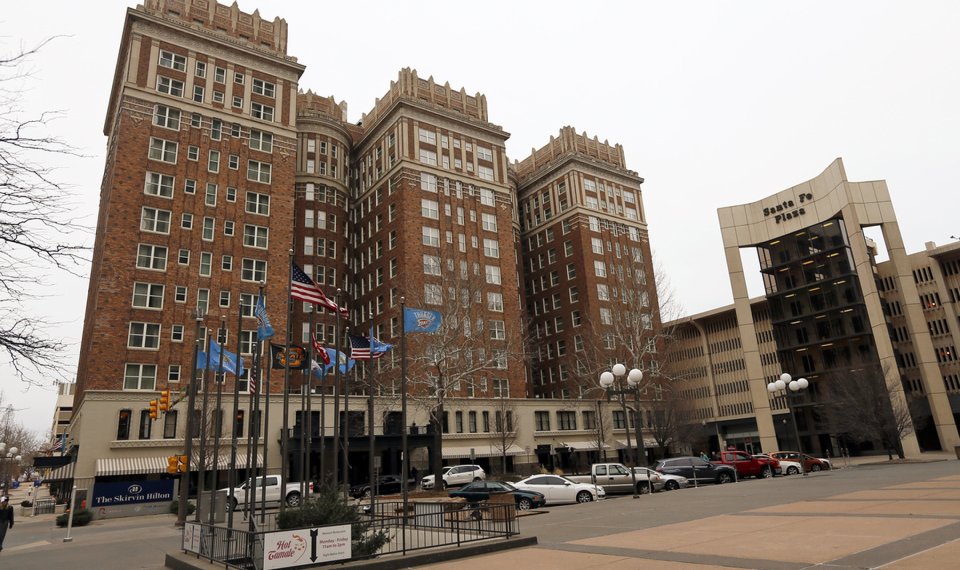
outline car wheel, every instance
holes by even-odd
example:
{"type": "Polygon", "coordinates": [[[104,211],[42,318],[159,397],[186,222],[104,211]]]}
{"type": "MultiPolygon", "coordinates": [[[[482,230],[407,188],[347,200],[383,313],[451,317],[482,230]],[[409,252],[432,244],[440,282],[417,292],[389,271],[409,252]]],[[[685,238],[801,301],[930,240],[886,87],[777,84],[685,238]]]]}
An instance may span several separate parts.
{"type": "Polygon", "coordinates": [[[521,497],[517,502],[517,508],[522,511],[526,511],[531,509],[532,504],[529,498],[521,497]]]}
{"type": "Polygon", "coordinates": [[[370,498],[372,493],[370,489],[365,489],[362,493],[361,498],[364,499],[368,499],[370,498]]]}
{"type": "Polygon", "coordinates": [[[821,466],[818,464],[813,464],[815,465],[811,466],[811,471],[813,472],[817,472],[821,471],[821,466]]]}
{"type": "Polygon", "coordinates": [[[718,474],[717,481],[718,484],[724,484],[732,482],[733,480],[732,476],[728,473],[725,472],[718,474]]]}
{"type": "Polygon", "coordinates": [[[585,503],[593,501],[593,497],[591,493],[587,491],[580,491],[576,496],[576,501],[579,503],[585,503]]]}
{"type": "Polygon", "coordinates": [[[236,511],[238,507],[238,501],[236,498],[232,497],[228,499],[226,507],[227,512],[234,511],[236,511]]]}
{"type": "Polygon", "coordinates": [[[799,469],[795,466],[791,466],[787,468],[786,473],[788,475],[795,475],[799,473],[799,469]]]}
{"type": "Polygon", "coordinates": [[[299,505],[301,501],[300,492],[293,492],[287,495],[286,502],[287,506],[295,507],[299,505]]]}
{"type": "Polygon", "coordinates": [[[481,478],[480,477],[476,477],[472,480],[475,482],[481,481],[481,478]]]}
{"type": "Polygon", "coordinates": [[[772,469],[769,467],[765,467],[767,468],[762,469],[759,476],[757,477],[765,479],[773,476],[773,474],[772,469]]]}
{"type": "Polygon", "coordinates": [[[637,484],[637,488],[636,489],[637,493],[641,495],[648,494],[650,493],[650,486],[646,483],[641,482],[637,484]]]}
{"type": "Polygon", "coordinates": [[[672,480],[668,480],[665,484],[664,488],[667,490],[675,490],[679,489],[679,483],[676,481],[672,480]]]}

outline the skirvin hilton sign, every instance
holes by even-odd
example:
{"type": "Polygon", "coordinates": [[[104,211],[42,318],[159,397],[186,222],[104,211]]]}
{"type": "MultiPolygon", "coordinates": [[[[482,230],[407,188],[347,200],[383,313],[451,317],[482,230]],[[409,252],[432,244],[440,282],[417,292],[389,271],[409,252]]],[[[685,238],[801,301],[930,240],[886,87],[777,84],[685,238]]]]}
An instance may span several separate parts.
{"type": "MultiPolygon", "coordinates": [[[[774,206],[764,207],[763,212],[765,218],[773,215],[776,223],[792,219],[806,213],[805,208],[795,203],[794,200],[787,200],[774,206]]],[[[813,193],[800,193],[797,197],[797,203],[802,204],[813,199],[813,193]]]]}

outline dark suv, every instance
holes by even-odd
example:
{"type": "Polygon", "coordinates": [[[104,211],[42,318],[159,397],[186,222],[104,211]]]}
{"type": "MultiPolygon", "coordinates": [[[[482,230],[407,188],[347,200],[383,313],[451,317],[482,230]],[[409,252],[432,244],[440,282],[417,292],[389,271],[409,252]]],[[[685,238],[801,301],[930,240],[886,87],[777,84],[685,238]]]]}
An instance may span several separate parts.
{"type": "Polygon", "coordinates": [[[698,457],[675,457],[667,459],[659,460],[655,466],[655,470],[660,473],[683,476],[698,484],[715,483],[719,484],[732,482],[736,481],[734,468],[728,465],[713,464],[698,457]]]}

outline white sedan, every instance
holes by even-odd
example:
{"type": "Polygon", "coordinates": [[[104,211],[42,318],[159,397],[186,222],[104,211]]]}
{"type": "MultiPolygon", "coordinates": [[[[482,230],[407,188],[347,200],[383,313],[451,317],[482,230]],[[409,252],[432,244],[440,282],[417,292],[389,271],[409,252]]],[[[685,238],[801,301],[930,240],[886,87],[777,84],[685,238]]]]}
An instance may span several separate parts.
{"type": "Polygon", "coordinates": [[[578,483],[561,476],[545,474],[543,475],[534,475],[513,484],[516,488],[539,492],[543,494],[548,505],[564,503],[586,503],[605,497],[605,489],[601,486],[585,483],[578,483]]]}

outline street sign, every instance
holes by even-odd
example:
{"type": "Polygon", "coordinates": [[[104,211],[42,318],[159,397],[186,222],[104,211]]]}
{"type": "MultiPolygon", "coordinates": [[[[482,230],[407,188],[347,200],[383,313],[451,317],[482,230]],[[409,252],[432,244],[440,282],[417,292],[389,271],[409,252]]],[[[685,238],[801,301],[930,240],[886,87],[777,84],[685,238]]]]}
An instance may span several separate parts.
{"type": "Polygon", "coordinates": [[[264,533],[263,560],[262,570],[269,570],[319,564],[319,563],[340,560],[349,560],[351,556],[351,525],[337,525],[321,527],[264,533]]]}

